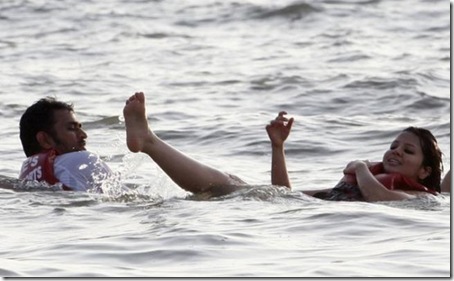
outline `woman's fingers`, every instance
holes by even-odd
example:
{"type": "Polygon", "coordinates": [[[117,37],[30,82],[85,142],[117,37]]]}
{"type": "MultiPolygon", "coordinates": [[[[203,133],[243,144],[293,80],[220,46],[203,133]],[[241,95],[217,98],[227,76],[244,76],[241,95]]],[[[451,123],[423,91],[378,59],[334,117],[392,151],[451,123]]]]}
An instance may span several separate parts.
{"type": "Polygon", "coordinates": [[[294,118],[286,119],[288,118],[282,118],[284,119],[279,119],[271,120],[268,126],[270,127],[283,126],[288,127],[290,129],[292,127],[294,120],[294,118]]]}
{"type": "Polygon", "coordinates": [[[278,114],[278,116],[282,116],[287,114],[287,112],[285,111],[280,111],[278,114]]]}
{"type": "Polygon", "coordinates": [[[287,112],[285,111],[281,111],[277,114],[279,115],[274,119],[276,120],[280,120],[287,121],[289,120],[285,117],[283,116],[287,114],[287,112]]]}
{"type": "Polygon", "coordinates": [[[287,125],[286,125],[288,128],[290,130],[293,124],[294,120],[293,116],[292,118],[289,119],[287,125]]]}

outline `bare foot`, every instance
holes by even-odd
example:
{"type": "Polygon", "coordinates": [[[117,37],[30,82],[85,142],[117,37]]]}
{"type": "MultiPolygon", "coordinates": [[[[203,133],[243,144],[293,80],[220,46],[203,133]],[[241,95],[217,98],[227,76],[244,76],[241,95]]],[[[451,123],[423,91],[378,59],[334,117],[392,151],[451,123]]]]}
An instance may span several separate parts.
{"type": "Polygon", "coordinates": [[[147,117],[146,118],[145,97],[143,92],[137,92],[129,98],[126,102],[123,112],[125,120],[126,130],[126,136],[127,145],[130,151],[134,152],[138,152],[143,151],[145,145],[148,140],[152,139],[153,135],[148,126],[147,117]]]}

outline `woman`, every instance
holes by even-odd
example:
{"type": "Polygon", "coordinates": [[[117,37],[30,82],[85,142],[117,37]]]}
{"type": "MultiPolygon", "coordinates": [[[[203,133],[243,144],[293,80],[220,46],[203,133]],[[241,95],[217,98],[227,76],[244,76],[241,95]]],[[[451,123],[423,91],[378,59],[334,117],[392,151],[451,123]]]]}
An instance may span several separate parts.
{"type": "MultiPolygon", "coordinates": [[[[344,176],[335,188],[323,190],[302,191],[309,195],[328,200],[362,200],[369,201],[398,200],[414,198],[423,194],[435,194],[440,191],[441,165],[441,152],[438,147],[436,140],[430,132],[424,129],[410,127],[403,131],[393,142],[389,150],[384,154],[382,163],[371,163],[367,161],[355,161],[348,164],[344,171],[344,176]]],[[[128,148],[133,152],[143,152],[150,156],[173,181],[182,188],[195,194],[205,194],[209,196],[221,196],[245,187],[246,183],[237,177],[223,172],[192,159],[163,141],[149,128],[146,116],[145,101],[145,95],[141,92],[132,96],[127,100],[123,111],[125,119],[128,148]]],[[[284,143],[290,133],[294,118],[285,118],[286,112],[280,112],[277,118],[269,123],[266,129],[272,145],[272,171],[271,180],[273,185],[279,185],[291,188],[285,161],[284,143]]]]}
{"type": "Polygon", "coordinates": [[[323,199],[334,200],[349,200],[382,201],[409,199],[429,193],[434,195],[440,192],[440,184],[442,168],[441,160],[442,154],[433,135],[428,130],[420,128],[410,127],[401,132],[391,144],[390,148],[384,153],[382,162],[374,163],[367,161],[354,161],[348,164],[344,171],[344,176],[337,186],[331,190],[318,192],[317,193],[311,192],[309,194],[323,199]]]}

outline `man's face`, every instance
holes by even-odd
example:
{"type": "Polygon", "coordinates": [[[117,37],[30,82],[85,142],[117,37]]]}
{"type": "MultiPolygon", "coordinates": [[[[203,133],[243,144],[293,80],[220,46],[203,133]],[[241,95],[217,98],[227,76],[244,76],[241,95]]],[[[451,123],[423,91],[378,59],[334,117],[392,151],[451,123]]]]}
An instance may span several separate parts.
{"type": "Polygon", "coordinates": [[[63,109],[64,110],[58,110],[54,112],[54,117],[55,123],[53,127],[53,131],[50,135],[54,141],[53,148],[57,150],[58,154],[62,154],[70,152],[85,150],[87,134],[82,130],[82,126],[77,120],[74,113],[71,111],[63,109]]]}

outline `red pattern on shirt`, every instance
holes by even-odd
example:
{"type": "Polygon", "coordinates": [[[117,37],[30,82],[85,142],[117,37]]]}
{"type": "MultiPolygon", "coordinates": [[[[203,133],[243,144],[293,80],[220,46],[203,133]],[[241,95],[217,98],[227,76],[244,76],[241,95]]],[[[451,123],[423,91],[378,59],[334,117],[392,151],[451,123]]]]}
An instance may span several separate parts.
{"type": "MultiPolygon", "coordinates": [[[[19,177],[19,179],[24,180],[38,181],[39,182],[44,181],[51,185],[59,183],[59,180],[55,177],[54,172],[54,162],[58,152],[52,149],[51,150],[47,150],[31,156],[26,159],[23,163],[19,177]]],[[[63,190],[71,190],[71,189],[63,185],[63,190]]]]}

